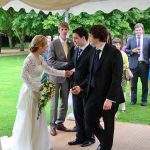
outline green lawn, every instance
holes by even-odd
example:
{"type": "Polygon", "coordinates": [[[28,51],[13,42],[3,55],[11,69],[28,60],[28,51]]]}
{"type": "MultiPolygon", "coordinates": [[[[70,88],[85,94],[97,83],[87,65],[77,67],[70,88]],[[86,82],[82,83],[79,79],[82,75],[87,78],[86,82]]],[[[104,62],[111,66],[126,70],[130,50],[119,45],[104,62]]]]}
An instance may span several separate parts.
{"type": "MultiPolygon", "coordinates": [[[[11,132],[15,118],[16,112],[16,106],[18,99],[19,91],[22,83],[21,76],[21,70],[23,62],[24,59],[26,55],[23,55],[19,56],[6,56],[0,57],[0,136],[7,135],[11,135],[11,132]]],[[[143,124],[149,124],[150,126],[150,102],[148,102],[148,106],[146,107],[141,107],[140,104],[141,86],[139,83],[138,98],[138,104],[134,106],[130,106],[129,103],[130,99],[129,94],[129,87],[128,85],[127,92],[127,101],[126,103],[127,107],[127,111],[123,114],[119,109],[118,116],[118,121],[129,122],[143,124]]],[[[49,116],[50,118],[49,109],[49,103],[46,108],[47,120],[48,124],[49,122],[49,116]]],[[[150,95],[149,98],[150,100],[150,95]]]]}

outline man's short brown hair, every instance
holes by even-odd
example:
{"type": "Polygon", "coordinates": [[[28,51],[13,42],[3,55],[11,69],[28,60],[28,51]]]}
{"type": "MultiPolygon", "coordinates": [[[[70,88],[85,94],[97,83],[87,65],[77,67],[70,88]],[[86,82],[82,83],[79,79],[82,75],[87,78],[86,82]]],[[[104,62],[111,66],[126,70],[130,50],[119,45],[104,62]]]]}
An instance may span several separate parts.
{"type": "Polygon", "coordinates": [[[69,26],[67,22],[63,22],[59,24],[58,29],[60,29],[62,27],[69,29],[69,26]]]}
{"type": "Polygon", "coordinates": [[[100,25],[93,25],[90,30],[90,32],[89,30],[90,34],[92,34],[95,39],[99,39],[99,41],[103,42],[107,42],[108,35],[109,33],[106,27],[102,25],[98,24],[100,25]]]}

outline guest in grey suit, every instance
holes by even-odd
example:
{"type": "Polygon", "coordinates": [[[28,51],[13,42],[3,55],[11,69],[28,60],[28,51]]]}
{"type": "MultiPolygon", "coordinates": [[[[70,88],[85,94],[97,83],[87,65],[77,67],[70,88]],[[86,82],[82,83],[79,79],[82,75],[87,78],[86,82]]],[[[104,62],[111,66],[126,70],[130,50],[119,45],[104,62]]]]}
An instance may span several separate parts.
{"type": "Polygon", "coordinates": [[[134,28],[135,30],[135,35],[134,37],[129,39],[127,43],[126,50],[126,52],[129,56],[129,66],[132,72],[134,77],[133,77],[132,81],[131,94],[131,105],[135,105],[137,101],[137,87],[138,77],[140,77],[142,84],[142,91],[141,106],[145,106],[147,105],[148,87],[148,67],[150,56],[150,39],[147,37],[143,35],[144,29],[144,28],[143,24],[139,23],[137,23],[134,28]]]}
{"type": "MultiPolygon", "coordinates": [[[[57,130],[68,131],[68,129],[62,124],[64,123],[68,107],[68,102],[69,86],[69,82],[67,78],[61,77],[52,77],[53,81],[54,80],[56,88],[55,95],[54,99],[51,102],[51,116],[50,120],[51,132],[50,130],[51,135],[55,136],[57,134],[56,132],[56,128],[57,130]],[[58,107],[58,101],[60,97],[60,104],[59,115],[57,115],[58,107]]],[[[65,65],[71,58],[71,53],[70,51],[72,46],[72,42],[69,42],[68,38],[67,40],[67,36],[69,29],[68,23],[64,22],[59,25],[58,30],[60,34],[60,36],[56,39],[50,43],[50,46],[48,52],[48,56],[47,61],[49,65],[50,66],[56,68],[60,68],[60,67],[65,65]]]]}

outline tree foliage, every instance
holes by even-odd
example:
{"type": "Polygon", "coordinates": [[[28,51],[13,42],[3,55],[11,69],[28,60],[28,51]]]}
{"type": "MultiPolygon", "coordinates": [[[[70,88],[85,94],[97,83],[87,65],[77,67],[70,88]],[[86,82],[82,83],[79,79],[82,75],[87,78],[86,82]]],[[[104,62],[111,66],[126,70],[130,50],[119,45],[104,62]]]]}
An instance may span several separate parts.
{"type": "MultiPolygon", "coordinates": [[[[0,32],[4,33],[9,37],[10,41],[14,35],[18,38],[23,50],[24,41],[26,36],[33,36],[38,34],[49,35],[53,36],[54,34],[58,34],[58,24],[64,20],[64,16],[61,16],[58,14],[53,15],[50,13],[47,15],[42,12],[41,12],[37,14],[33,11],[26,13],[23,9],[19,12],[15,12],[11,7],[8,11],[3,11],[5,10],[0,9],[0,32]]],[[[149,23],[150,17],[150,8],[144,11],[141,11],[135,8],[132,9],[126,12],[122,12],[118,10],[115,10],[108,14],[106,14],[103,12],[99,11],[94,14],[82,13],[77,16],[72,15],[74,14],[69,14],[70,35],[72,34],[72,30],[73,30],[78,27],[82,26],[88,29],[94,24],[102,24],[106,26],[109,30],[112,35],[113,38],[118,37],[124,40],[128,34],[129,35],[134,34],[133,29],[134,31],[134,25],[139,22],[143,23],[145,28],[145,32],[146,34],[150,34],[150,21],[149,23]]],[[[10,46],[11,48],[11,43],[10,46]]]]}
{"type": "Polygon", "coordinates": [[[59,15],[60,14],[56,14],[54,15],[50,15],[47,17],[48,18],[44,20],[43,23],[43,29],[50,31],[48,32],[50,36],[51,35],[58,34],[58,27],[59,23],[63,21],[64,19],[64,17],[59,15]]]}
{"type": "Polygon", "coordinates": [[[1,7],[0,9],[0,32],[2,32],[8,36],[9,44],[10,48],[14,47],[13,46],[12,39],[14,35],[12,28],[12,23],[15,17],[16,17],[16,12],[11,8],[7,10],[9,11],[4,11],[1,7]]]}

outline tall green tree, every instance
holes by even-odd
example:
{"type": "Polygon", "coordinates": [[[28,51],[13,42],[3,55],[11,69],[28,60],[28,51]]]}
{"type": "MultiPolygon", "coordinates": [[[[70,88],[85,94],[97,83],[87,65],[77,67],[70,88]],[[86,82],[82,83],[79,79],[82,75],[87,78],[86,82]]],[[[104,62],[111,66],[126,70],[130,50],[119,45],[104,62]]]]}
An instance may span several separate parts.
{"type": "Polygon", "coordinates": [[[43,25],[43,21],[46,19],[47,15],[46,15],[42,12],[41,12],[38,14],[36,13],[32,10],[31,12],[27,13],[23,10],[19,11],[16,17],[13,21],[13,29],[20,42],[20,50],[23,51],[24,49],[24,42],[25,38],[28,34],[28,36],[33,36],[39,34],[44,34],[43,25]]]}
{"type": "Polygon", "coordinates": [[[1,7],[0,9],[0,31],[4,33],[8,36],[9,46],[11,49],[13,46],[12,39],[14,35],[12,28],[12,23],[14,19],[16,16],[16,11],[15,13],[14,9],[11,8],[6,11],[4,11],[1,7]]]}
{"type": "Polygon", "coordinates": [[[25,11],[26,10],[21,9],[23,10],[21,10],[17,13],[16,17],[13,21],[13,25],[12,28],[15,33],[15,34],[18,38],[20,42],[20,50],[23,51],[24,51],[24,43],[25,37],[27,34],[27,29],[28,23],[26,19],[26,15],[27,15],[25,11]]]}
{"type": "Polygon", "coordinates": [[[58,26],[60,22],[63,22],[64,18],[64,16],[60,16],[59,14],[52,15],[50,14],[44,22],[43,20],[43,28],[48,31],[48,34],[52,36],[56,34],[58,34],[58,26]]]}

